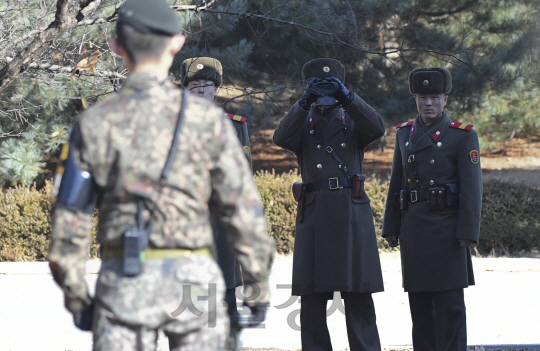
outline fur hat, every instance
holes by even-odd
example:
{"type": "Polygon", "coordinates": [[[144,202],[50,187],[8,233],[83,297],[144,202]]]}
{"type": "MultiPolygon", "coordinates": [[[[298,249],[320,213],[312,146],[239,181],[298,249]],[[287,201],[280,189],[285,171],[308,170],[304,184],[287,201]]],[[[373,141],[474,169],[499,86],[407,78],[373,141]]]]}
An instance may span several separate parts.
{"type": "Polygon", "coordinates": [[[424,67],[422,68],[417,68],[410,72],[409,77],[409,89],[412,94],[449,94],[452,89],[452,79],[450,71],[443,67],[424,67]]]}
{"type": "Polygon", "coordinates": [[[314,77],[320,78],[322,79],[332,77],[338,78],[344,84],[345,76],[345,70],[343,66],[340,61],[334,59],[328,58],[319,58],[310,61],[305,64],[302,69],[302,78],[305,85],[307,79],[314,77]]]}
{"type": "Polygon", "coordinates": [[[209,57],[196,57],[194,58],[190,58],[183,61],[180,74],[181,76],[181,80],[184,80],[184,85],[186,85],[189,81],[198,79],[209,80],[215,82],[216,86],[220,87],[222,83],[222,72],[223,72],[221,63],[216,59],[209,57]]]}

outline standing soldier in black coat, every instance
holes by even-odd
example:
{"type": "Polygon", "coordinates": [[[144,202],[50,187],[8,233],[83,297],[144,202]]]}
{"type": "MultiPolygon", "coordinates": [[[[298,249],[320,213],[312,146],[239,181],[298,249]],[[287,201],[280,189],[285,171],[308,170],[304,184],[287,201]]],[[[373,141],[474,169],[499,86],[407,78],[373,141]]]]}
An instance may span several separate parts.
{"type": "MultiPolygon", "coordinates": [[[[243,284],[242,282],[239,263],[229,247],[225,228],[222,222],[216,214],[216,211],[212,211],[212,224],[217,253],[218,261],[223,274],[226,285],[225,301],[228,307],[227,311],[231,321],[231,331],[227,343],[227,350],[235,351],[238,347],[238,333],[235,332],[235,322],[239,317],[236,302],[235,288],[243,284]]],[[[181,69],[181,76],[184,88],[190,91],[192,95],[200,96],[210,101],[213,101],[222,83],[222,64],[217,59],[209,57],[196,57],[184,60],[181,69]]],[[[246,123],[247,118],[228,113],[224,113],[232,123],[236,132],[250,166],[252,165],[252,161],[248,131],[246,123]]]]}
{"type": "Polygon", "coordinates": [[[303,350],[333,350],[326,322],[326,306],[334,291],[339,291],[344,301],[350,350],[381,350],[373,302],[371,294],[384,290],[370,201],[363,188],[365,177],[361,174],[365,147],[382,136],[385,131],[385,125],[378,113],[356,94],[349,92],[343,84],[345,73],[342,63],[333,59],[324,58],[313,60],[305,64],[302,71],[303,80],[306,84],[305,93],[282,120],[275,132],[273,140],[276,145],[293,152],[297,155],[303,183],[298,188],[297,198],[299,202],[296,225],[293,265],[292,294],[301,297],[301,333],[303,350]]]}
{"type": "Polygon", "coordinates": [[[382,233],[392,248],[400,244],[404,290],[408,292],[413,326],[413,346],[415,350],[466,350],[466,318],[463,289],[474,284],[474,279],[469,244],[478,241],[479,236],[482,186],[478,137],[472,126],[451,120],[444,110],[452,85],[450,73],[445,67],[414,69],[409,76],[410,93],[414,94],[419,114],[414,121],[398,124],[391,177],[382,233]]]}

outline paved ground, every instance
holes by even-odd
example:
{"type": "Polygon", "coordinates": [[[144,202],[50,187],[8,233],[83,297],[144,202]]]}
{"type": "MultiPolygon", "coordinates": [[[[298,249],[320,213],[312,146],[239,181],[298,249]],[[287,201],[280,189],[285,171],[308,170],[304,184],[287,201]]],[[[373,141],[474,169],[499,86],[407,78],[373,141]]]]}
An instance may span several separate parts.
{"type": "MultiPolygon", "coordinates": [[[[468,341],[472,350],[485,351],[504,349],[525,350],[540,349],[540,306],[538,299],[540,292],[540,258],[480,258],[473,260],[477,285],[467,289],[465,294],[468,316],[468,341]]],[[[63,307],[62,295],[49,274],[47,263],[0,263],[0,351],[9,350],[91,350],[91,334],[78,331],[72,324],[71,316],[63,307]]],[[[242,339],[244,350],[300,350],[300,334],[297,329],[299,305],[298,299],[291,299],[289,287],[292,261],[289,256],[276,259],[271,279],[273,290],[272,305],[266,324],[261,328],[242,331],[242,339]]],[[[411,325],[406,294],[402,291],[399,258],[395,255],[385,254],[381,257],[385,287],[385,292],[374,295],[380,337],[384,348],[388,350],[411,350],[411,325]]],[[[348,348],[344,317],[340,310],[342,306],[339,299],[328,305],[331,312],[328,321],[334,350],[344,350],[348,348]]],[[[93,287],[100,261],[90,261],[87,266],[88,270],[87,281],[93,287]]],[[[166,338],[161,336],[158,349],[168,350],[166,338]]]]}

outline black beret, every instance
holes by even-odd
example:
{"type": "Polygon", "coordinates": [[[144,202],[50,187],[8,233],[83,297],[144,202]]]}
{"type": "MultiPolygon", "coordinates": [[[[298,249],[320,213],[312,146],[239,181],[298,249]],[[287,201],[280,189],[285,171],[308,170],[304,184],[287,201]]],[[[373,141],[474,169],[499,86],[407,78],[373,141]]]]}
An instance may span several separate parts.
{"type": "Polygon", "coordinates": [[[345,70],[343,66],[340,61],[334,59],[328,58],[320,58],[309,61],[305,64],[302,69],[302,78],[305,85],[306,80],[313,77],[324,79],[325,78],[334,77],[339,79],[343,84],[345,79],[345,70]]]}
{"type": "Polygon", "coordinates": [[[127,24],[132,26],[137,30],[141,32],[173,36],[181,33],[181,27],[179,18],[173,9],[163,0],[127,0],[122,6],[119,12],[118,18],[118,22],[127,24]]]}
{"type": "Polygon", "coordinates": [[[424,67],[425,68],[418,68],[410,72],[409,77],[409,89],[412,94],[449,94],[452,89],[452,79],[450,71],[443,67],[432,67],[428,68],[424,67]]]}
{"type": "Polygon", "coordinates": [[[216,86],[220,87],[222,83],[222,72],[223,72],[221,63],[216,59],[209,57],[196,57],[194,58],[190,58],[183,61],[180,74],[185,86],[190,81],[198,79],[209,80],[215,82],[216,86]]]}

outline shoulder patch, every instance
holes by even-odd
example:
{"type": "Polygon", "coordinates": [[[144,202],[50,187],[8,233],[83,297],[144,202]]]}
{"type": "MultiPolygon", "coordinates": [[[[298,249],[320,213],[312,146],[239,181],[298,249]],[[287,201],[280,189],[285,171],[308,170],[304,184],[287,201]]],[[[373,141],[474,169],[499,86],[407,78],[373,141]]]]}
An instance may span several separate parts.
{"type": "Polygon", "coordinates": [[[411,120],[411,121],[398,124],[396,127],[396,129],[402,128],[404,127],[411,126],[414,122],[414,120],[411,120]]]}
{"type": "Polygon", "coordinates": [[[469,124],[465,124],[460,122],[454,121],[452,121],[449,126],[455,128],[464,130],[468,131],[472,129],[473,127],[473,125],[469,124]]]}
{"type": "Polygon", "coordinates": [[[243,123],[245,123],[247,119],[244,117],[228,113],[225,113],[226,115],[229,119],[243,123]]]}

